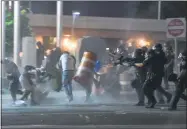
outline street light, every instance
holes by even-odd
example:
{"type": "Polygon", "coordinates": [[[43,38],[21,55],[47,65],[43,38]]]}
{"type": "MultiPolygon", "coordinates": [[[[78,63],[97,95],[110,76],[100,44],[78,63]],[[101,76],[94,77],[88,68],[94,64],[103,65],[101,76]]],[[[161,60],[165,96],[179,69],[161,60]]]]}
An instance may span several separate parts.
{"type": "Polygon", "coordinates": [[[75,11],[73,11],[72,14],[73,19],[72,22],[72,26],[71,30],[72,28],[71,32],[72,40],[74,36],[74,27],[76,18],[79,17],[80,13],[81,12],[75,11]]]}
{"type": "Polygon", "coordinates": [[[63,23],[62,19],[63,13],[63,1],[57,1],[57,5],[56,16],[56,34],[57,42],[56,46],[61,48],[61,42],[63,30],[63,25],[62,27],[63,23]]]}

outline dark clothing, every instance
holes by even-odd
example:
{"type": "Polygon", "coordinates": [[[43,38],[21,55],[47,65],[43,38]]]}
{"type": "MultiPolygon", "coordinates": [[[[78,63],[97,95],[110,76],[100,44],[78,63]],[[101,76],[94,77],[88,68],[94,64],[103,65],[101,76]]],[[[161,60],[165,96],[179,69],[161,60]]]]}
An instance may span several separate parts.
{"type": "Polygon", "coordinates": [[[47,57],[47,59],[46,66],[44,66],[47,74],[50,78],[55,78],[56,80],[56,82],[57,86],[52,86],[52,89],[58,92],[61,90],[62,86],[61,71],[57,69],[56,65],[57,65],[58,62],[61,55],[61,52],[59,48],[54,49],[56,50],[51,50],[51,52],[47,57]]]}
{"type": "Polygon", "coordinates": [[[37,43],[36,57],[37,61],[36,61],[38,69],[39,68],[40,68],[42,64],[42,62],[44,59],[44,54],[45,52],[44,47],[41,43],[37,43]]]}
{"type": "Polygon", "coordinates": [[[187,61],[185,60],[183,60],[180,65],[181,70],[179,75],[178,76],[175,93],[170,104],[170,108],[172,109],[176,109],[177,108],[177,104],[180,98],[180,97],[184,99],[186,99],[186,96],[183,95],[184,90],[187,88],[187,61]]]}
{"type": "Polygon", "coordinates": [[[14,62],[8,60],[8,61],[4,63],[5,67],[3,68],[5,68],[5,72],[8,74],[7,78],[9,81],[9,90],[10,90],[13,101],[16,101],[16,93],[17,95],[19,88],[20,90],[20,85],[19,80],[20,74],[19,70],[17,66],[14,62]]]}
{"type": "Polygon", "coordinates": [[[16,102],[17,97],[16,99],[16,94],[18,94],[20,83],[19,84],[19,79],[17,78],[12,79],[14,80],[10,80],[9,84],[9,88],[11,95],[11,96],[14,102],[15,100],[16,102]]]}
{"type": "MultiPolygon", "coordinates": [[[[135,70],[136,77],[131,83],[132,87],[136,89],[137,94],[139,101],[138,103],[140,103],[144,104],[144,97],[143,88],[143,84],[146,78],[146,75],[147,71],[145,67],[141,68],[137,67],[135,67],[136,71],[135,70]]],[[[144,56],[138,56],[135,58],[125,58],[123,61],[131,62],[132,66],[134,63],[142,63],[144,60],[145,59],[144,56]]]]}
{"type": "Polygon", "coordinates": [[[168,89],[169,87],[168,80],[169,74],[170,76],[173,72],[174,64],[174,54],[172,53],[167,52],[166,54],[167,62],[165,66],[164,79],[165,88],[168,89]]]}
{"type": "Polygon", "coordinates": [[[164,52],[160,52],[160,53],[155,55],[155,56],[150,57],[144,60],[143,64],[145,67],[148,66],[148,72],[156,75],[161,76],[163,77],[164,75],[164,65],[166,64],[167,60],[165,56],[164,52]]]}
{"type": "Polygon", "coordinates": [[[167,60],[166,59],[165,55],[163,51],[159,52],[161,53],[157,53],[153,56],[149,57],[143,62],[143,66],[146,67],[148,67],[148,72],[146,80],[143,87],[144,91],[144,93],[148,99],[152,104],[149,106],[153,108],[156,103],[156,100],[154,96],[154,92],[156,89],[160,92],[167,97],[167,98],[169,102],[171,97],[170,93],[166,92],[161,86],[162,78],[164,75],[164,66],[167,60]]]}
{"type": "MultiPolygon", "coordinates": [[[[136,78],[141,81],[139,82],[142,83],[145,81],[146,77],[147,70],[144,66],[143,68],[135,67],[136,71],[135,70],[136,76],[136,78]]],[[[125,61],[130,62],[130,64],[134,65],[132,64],[137,63],[142,63],[144,60],[145,59],[144,56],[139,56],[141,57],[131,58],[125,58],[124,61],[127,60],[125,61]]]]}

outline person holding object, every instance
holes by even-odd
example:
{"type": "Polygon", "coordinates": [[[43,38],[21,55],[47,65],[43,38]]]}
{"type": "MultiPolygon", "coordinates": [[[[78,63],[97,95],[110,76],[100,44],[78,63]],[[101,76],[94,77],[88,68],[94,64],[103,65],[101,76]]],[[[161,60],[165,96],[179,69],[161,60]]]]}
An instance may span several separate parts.
{"type": "MultiPolygon", "coordinates": [[[[144,106],[144,98],[143,87],[142,89],[143,85],[143,84],[146,78],[146,75],[147,71],[145,67],[142,68],[138,67],[135,66],[136,71],[135,72],[136,76],[134,80],[132,80],[131,85],[136,91],[138,98],[139,101],[138,102],[136,105],[137,106],[144,106]]],[[[125,61],[126,62],[131,66],[134,66],[135,63],[142,63],[144,60],[145,59],[143,50],[141,49],[136,49],[134,53],[132,58],[128,58],[130,57],[124,58],[122,57],[118,60],[121,60],[117,63],[118,65],[118,63],[122,65],[125,61]]]]}
{"type": "Polygon", "coordinates": [[[62,73],[62,83],[66,94],[69,100],[70,101],[68,102],[73,101],[72,85],[72,80],[74,76],[75,68],[75,58],[72,57],[69,52],[65,51],[61,56],[59,62],[59,68],[61,69],[62,73]]]}
{"type": "Polygon", "coordinates": [[[25,91],[24,92],[23,96],[19,99],[22,100],[23,100],[23,101],[28,99],[29,95],[31,95],[31,105],[36,105],[35,101],[34,100],[34,91],[35,85],[32,80],[32,78],[36,75],[32,73],[32,70],[35,70],[35,67],[28,65],[27,64],[24,68],[24,71],[21,75],[19,79],[20,82],[25,91]]]}
{"type": "Polygon", "coordinates": [[[175,58],[173,51],[172,46],[168,44],[164,44],[164,48],[167,60],[167,63],[165,65],[165,70],[164,79],[165,89],[169,89],[168,79],[169,75],[173,73],[174,65],[174,56],[175,58]]]}
{"type": "Polygon", "coordinates": [[[10,91],[13,102],[14,105],[15,103],[15,102],[17,99],[16,94],[22,94],[22,93],[19,81],[20,73],[17,65],[13,62],[6,58],[7,59],[1,60],[1,65],[2,63],[5,67],[4,66],[5,70],[6,74],[7,74],[7,78],[9,81],[9,91],[10,91]]]}
{"type": "MultiPolygon", "coordinates": [[[[147,105],[146,108],[154,108],[154,107],[157,102],[154,96],[154,92],[156,89],[164,95],[166,96],[167,100],[167,102],[170,102],[172,95],[164,90],[161,86],[162,78],[164,75],[164,66],[166,62],[166,58],[165,58],[164,54],[160,53],[162,54],[157,53],[157,50],[154,50],[152,49],[148,51],[148,55],[146,59],[141,63],[135,64],[135,66],[140,67],[148,67],[148,71],[147,75],[146,80],[144,83],[143,90],[144,88],[144,93],[148,99],[148,101],[151,103],[147,105]]],[[[155,47],[157,49],[162,49],[162,48],[161,44],[156,44],[155,47]]]]}
{"type": "Polygon", "coordinates": [[[176,110],[177,108],[177,104],[180,98],[183,98],[185,101],[187,97],[183,94],[184,90],[187,89],[187,50],[186,50],[179,55],[181,55],[180,60],[181,58],[180,67],[180,72],[178,76],[174,77],[175,78],[170,80],[173,80],[175,82],[176,86],[175,94],[174,95],[169,106],[168,110],[176,110]]]}

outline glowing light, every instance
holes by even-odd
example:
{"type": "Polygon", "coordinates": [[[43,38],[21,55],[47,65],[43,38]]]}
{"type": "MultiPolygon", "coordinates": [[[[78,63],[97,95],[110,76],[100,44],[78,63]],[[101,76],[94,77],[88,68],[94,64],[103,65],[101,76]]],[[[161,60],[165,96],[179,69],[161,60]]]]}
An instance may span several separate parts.
{"type": "Polygon", "coordinates": [[[137,46],[140,47],[146,46],[150,46],[150,42],[143,39],[138,39],[137,42],[137,46]]]}
{"type": "Polygon", "coordinates": [[[72,35],[64,35],[64,37],[70,37],[72,35]]]}
{"type": "Polygon", "coordinates": [[[62,43],[63,49],[64,50],[69,51],[70,52],[75,51],[76,47],[77,47],[76,42],[77,41],[69,38],[65,38],[62,43]]]}
{"type": "Polygon", "coordinates": [[[80,12],[76,11],[75,12],[74,10],[73,15],[80,15],[80,12]]]}
{"type": "Polygon", "coordinates": [[[68,45],[69,41],[69,39],[67,37],[66,39],[64,39],[63,43],[66,47],[68,45]]]}
{"type": "Polygon", "coordinates": [[[132,43],[130,41],[128,44],[129,47],[132,47],[132,43]]]}
{"type": "Polygon", "coordinates": [[[43,45],[43,37],[41,36],[36,36],[35,39],[36,41],[40,41],[43,45]]]}
{"type": "Polygon", "coordinates": [[[55,42],[57,42],[56,36],[53,40],[53,42],[57,43],[55,42]]]}
{"type": "Polygon", "coordinates": [[[49,48],[47,51],[46,49],[46,55],[50,55],[51,51],[49,48]]]}
{"type": "Polygon", "coordinates": [[[109,51],[109,48],[106,48],[107,51],[109,51]]]}
{"type": "Polygon", "coordinates": [[[23,57],[23,52],[20,52],[19,54],[20,58],[23,57]]]}

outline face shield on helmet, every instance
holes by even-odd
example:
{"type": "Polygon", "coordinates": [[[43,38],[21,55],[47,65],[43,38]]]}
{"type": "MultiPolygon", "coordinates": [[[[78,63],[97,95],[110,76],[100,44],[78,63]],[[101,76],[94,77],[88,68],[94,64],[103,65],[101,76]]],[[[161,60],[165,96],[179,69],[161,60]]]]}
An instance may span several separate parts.
{"type": "Polygon", "coordinates": [[[156,50],[155,44],[153,47],[152,45],[152,50],[156,50]]]}
{"type": "Polygon", "coordinates": [[[145,53],[145,58],[148,58],[148,53],[145,53]]]}
{"type": "Polygon", "coordinates": [[[152,49],[159,52],[160,51],[163,49],[161,44],[160,43],[156,43],[158,44],[154,45],[152,49]]]}
{"type": "Polygon", "coordinates": [[[179,54],[178,59],[185,60],[187,60],[187,51],[185,49],[185,51],[179,54]]]}
{"type": "Polygon", "coordinates": [[[182,57],[182,53],[180,53],[178,57],[178,59],[181,59],[182,57]]]}
{"type": "Polygon", "coordinates": [[[135,52],[132,53],[132,58],[135,58],[135,52]]]}

